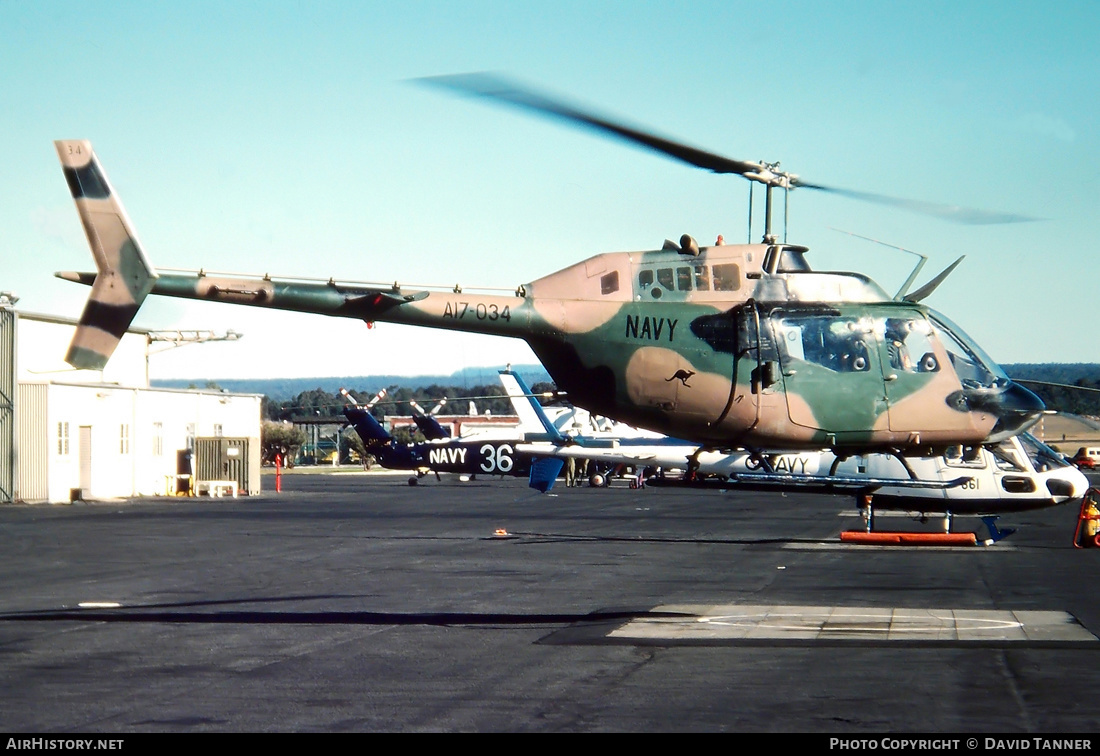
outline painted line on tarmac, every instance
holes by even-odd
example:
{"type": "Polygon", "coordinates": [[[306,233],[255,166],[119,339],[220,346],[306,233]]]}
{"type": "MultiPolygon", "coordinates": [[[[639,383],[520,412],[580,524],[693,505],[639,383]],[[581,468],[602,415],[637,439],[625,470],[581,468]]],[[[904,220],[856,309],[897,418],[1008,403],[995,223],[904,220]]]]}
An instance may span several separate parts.
{"type": "Polygon", "coordinates": [[[608,639],[683,641],[856,641],[978,643],[1014,643],[1092,644],[1100,641],[1071,615],[1061,611],[1034,611],[762,605],[670,605],[653,608],[661,616],[644,616],[630,621],[608,633],[608,639]]]}

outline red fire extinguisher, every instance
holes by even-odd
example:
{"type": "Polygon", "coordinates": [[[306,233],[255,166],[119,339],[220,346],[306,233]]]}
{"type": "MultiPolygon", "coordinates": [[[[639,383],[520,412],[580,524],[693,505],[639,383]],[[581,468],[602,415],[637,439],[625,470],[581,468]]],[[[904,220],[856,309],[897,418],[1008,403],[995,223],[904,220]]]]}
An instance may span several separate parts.
{"type": "Polygon", "coordinates": [[[1100,547],[1100,505],[1100,490],[1091,487],[1083,498],[1074,537],[1074,548],[1082,548],[1096,546],[1100,547]]]}

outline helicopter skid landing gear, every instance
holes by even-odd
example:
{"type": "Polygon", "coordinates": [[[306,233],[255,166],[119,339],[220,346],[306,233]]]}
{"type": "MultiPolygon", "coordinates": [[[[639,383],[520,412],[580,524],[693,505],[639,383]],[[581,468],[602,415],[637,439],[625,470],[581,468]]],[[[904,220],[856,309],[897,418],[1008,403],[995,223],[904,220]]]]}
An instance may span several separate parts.
{"type": "MultiPolygon", "coordinates": [[[[844,531],[840,533],[840,540],[846,543],[870,545],[976,545],[978,541],[974,533],[950,533],[952,513],[945,514],[943,533],[897,532],[875,531],[874,526],[874,517],[873,496],[864,494],[860,500],[860,509],[865,529],[858,531],[844,531]]],[[[994,541],[987,541],[986,545],[994,541]]]]}

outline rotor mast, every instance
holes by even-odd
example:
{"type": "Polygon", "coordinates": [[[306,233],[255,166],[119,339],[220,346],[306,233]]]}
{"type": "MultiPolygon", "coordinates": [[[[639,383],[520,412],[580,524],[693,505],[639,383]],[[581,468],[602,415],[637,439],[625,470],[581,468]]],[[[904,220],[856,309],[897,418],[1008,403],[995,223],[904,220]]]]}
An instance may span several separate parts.
{"type": "MultiPolygon", "coordinates": [[[[763,243],[768,244],[776,243],[777,239],[773,232],[772,219],[772,189],[777,188],[784,190],[784,241],[786,241],[786,233],[789,216],[789,189],[798,182],[798,176],[779,170],[779,162],[770,163],[762,161],[753,166],[753,170],[744,171],[740,174],[749,181],[763,184],[765,188],[765,223],[763,243]]],[[[752,191],[750,183],[750,194],[749,217],[750,226],[749,233],[751,242],[752,201],[752,191]]]]}

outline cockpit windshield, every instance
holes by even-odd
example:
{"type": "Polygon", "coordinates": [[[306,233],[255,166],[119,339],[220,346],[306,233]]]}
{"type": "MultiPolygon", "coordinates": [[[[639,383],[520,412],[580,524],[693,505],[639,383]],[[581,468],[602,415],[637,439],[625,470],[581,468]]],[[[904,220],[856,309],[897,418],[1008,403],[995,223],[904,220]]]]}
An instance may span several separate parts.
{"type": "Polygon", "coordinates": [[[938,312],[929,311],[930,318],[950,357],[953,366],[964,388],[996,388],[1005,386],[1011,381],[1000,367],[982,351],[980,347],[956,325],[938,312]]]}

